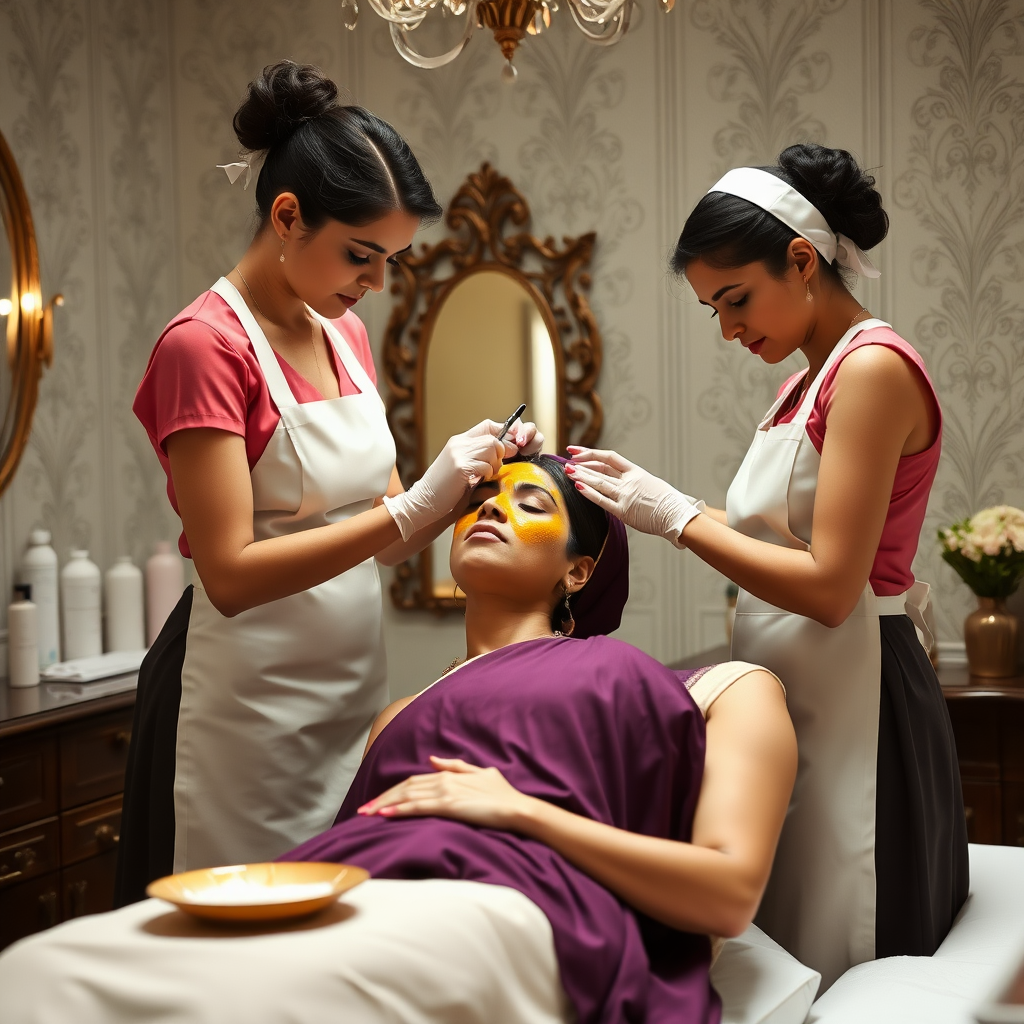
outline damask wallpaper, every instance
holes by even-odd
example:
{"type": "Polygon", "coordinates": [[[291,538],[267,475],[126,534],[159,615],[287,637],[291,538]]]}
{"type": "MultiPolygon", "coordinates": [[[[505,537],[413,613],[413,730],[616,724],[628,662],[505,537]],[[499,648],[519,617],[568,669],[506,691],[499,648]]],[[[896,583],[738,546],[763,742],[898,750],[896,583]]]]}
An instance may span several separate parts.
{"type": "MultiPolygon", "coordinates": [[[[162,324],[238,259],[252,231],[252,198],[213,167],[236,157],[230,118],[246,82],[263,64],[284,56],[319,63],[357,100],[393,122],[411,142],[443,200],[485,159],[511,177],[531,200],[536,234],[598,233],[592,300],[605,339],[606,363],[599,389],[608,413],[603,441],[691,492],[719,504],[762,412],[790,367],[769,368],[721,338],[685,286],[667,274],[667,259],[688,209],[724,169],[740,163],[767,163],[791,141],[814,140],[851,149],[877,176],[893,223],[890,237],[876,253],[884,277],[862,289],[862,301],[920,348],[940,393],[945,417],[945,449],[918,560],[918,574],[936,585],[940,633],[953,654],[970,596],[937,556],[934,527],[986,504],[1024,499],[1024,0],[681,0],[667,17],[643,0],[631,33],[608,50],[584,43],[565,16],[520,51],[518,83],[503,85],[497,46],[480,32],[455,64],[431,73],[412,68],[395,55],[384,25],[367,10],[354,33],[345,32],[334,0],[0,0],[0,127],[18,158],[33,203],[46,291],[62,290],[69,301],[58,314],[55,364],[45,377],[31,446],[11,491],[0,502],[2,577],[7,582],[33,525],[50,527],[63,558],[73,546],[86,546],[104,568],[123,552],[142,562],[154,541],[176,532],[158,465],[130,409],[131,397],[162,324]]],[[[723,638],[723,580],[696,560],[645,538],[634,538],[632,596],[621,635],[668,661],[723,638]]],[[[394,693],[412,692],[460,651],[460,623],[389,611],[386,628],[394,693]]],[[[378,346],[390,303],[386,294],[366,300],[360,312],[378,346]]]]}

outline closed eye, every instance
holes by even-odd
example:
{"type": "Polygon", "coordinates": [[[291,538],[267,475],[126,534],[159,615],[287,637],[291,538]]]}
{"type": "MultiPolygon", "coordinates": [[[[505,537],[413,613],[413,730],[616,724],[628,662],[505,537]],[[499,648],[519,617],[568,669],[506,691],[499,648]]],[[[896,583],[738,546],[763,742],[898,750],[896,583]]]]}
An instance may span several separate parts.
{"type": "Polygon", "coordinates": [[[547,509],[522,502],[518,505],[522,510],[536,514],[549,514],[547,509]]]}
{"type": "MultiPolygon", "coordinates": [[[[348,255],[349,261],[355,265],[360,266],[364,266],[370,263],[370,257],[363,257],[349,250],[348,255]]],[[[401,264],[395,257],[387,257],[386,263],[395,268],[400,268],[401,264]]]]}
{"type": "Polygon", "coordinates": [[[741,308],[746,302],[748,297],[749,296],[745,295],[739,299],[735,301],[729,301],[729,305],[733,308],[741,308]]]}

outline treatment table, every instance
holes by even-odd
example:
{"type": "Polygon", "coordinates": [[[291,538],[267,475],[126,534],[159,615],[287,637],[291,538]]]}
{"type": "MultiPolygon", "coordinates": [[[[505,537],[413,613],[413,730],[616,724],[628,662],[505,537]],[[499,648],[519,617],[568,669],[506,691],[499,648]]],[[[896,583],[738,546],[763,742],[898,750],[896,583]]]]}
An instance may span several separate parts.
{"type": "Polygon", "coordinates": [[[995,986],[1013,965],[1024,959],[1024,848],[1003,846],[970,845],[971,892],[947,937],[932,957],[893,957],[861,964],[847,971],[829,990],[816,999],[819,976],[797,961],[754,926],[737,939],[728,940],[712,970],[712,979],[723,998],[723,1024],[873,1024],[974,1024],[974,1010],[993,994],[995,986]]]}

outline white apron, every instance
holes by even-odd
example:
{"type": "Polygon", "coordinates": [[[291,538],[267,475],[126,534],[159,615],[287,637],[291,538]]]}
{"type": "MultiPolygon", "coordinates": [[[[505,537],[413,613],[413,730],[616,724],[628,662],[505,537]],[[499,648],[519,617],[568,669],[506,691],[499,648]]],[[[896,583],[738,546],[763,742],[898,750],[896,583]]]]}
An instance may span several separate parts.
{"type": "MultiPolygon", "coordinates": [[[[875,806],[881,657],[878,615],[911,613],[906,595],[878,599],[867,583],[853,612],[842,625],[831,629],[810,618],[787,612],[740,589],[732,642],[732,658],[766,666],[783,680],[799,747],[798,775],[767,888],[756,923],[801,961],[822,974],[822,991],[851,966],[875,958],[875,806]]],[[[825,376],[847,346],[860,332],[889,324],[871,318],[850,328],[837,344],[809,388],[792,422],[771,426],[775,416],[800,378],[774,403],[761,422],[726,498],[729,526],[758,540],[802,550],[809,550],[820,457],[807,434],[806,424],[825,376]]],[[[927,586],[915,584],[909,597],[915,602],[927,586]]]]}
{"type": "MultiPolygon", "coordinates": [[[[197,575],[188,629],[176,743],[174,794],[175,824],[174,871],[271,859],[330,827],[354,776],[370,726],[387,701],[381,590],[373,558],[320,585],[227,618],[214,609],[197,575]]],[[[269,343],[236,289],[222,277],[212,289],[232,307],[251,341],[281,420],[251,475],[254,503],[254,534],[256,542],[341,521],[370,508],[387,489],[396,454],[380,397],[363,368],[330,321],[318,318],[360,394],[298,405],[269,343]]]]}

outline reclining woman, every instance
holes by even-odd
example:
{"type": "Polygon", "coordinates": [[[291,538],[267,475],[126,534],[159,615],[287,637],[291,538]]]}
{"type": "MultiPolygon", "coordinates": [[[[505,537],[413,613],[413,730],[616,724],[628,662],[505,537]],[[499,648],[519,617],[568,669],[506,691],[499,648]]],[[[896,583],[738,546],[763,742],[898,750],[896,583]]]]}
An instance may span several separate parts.
{"type": "Polygon", "coordinates": [[[692,672],[673,672],[630,645],[603,636],[619,624],[627,591],[628,559],[623,525],[578,495],[556,458],[540,456],[505,464],[494,478],[479,485],[455,530],[451,571],[466,595],[467,659],[414,698],[392,704],[373,726],[366,755],[333,828],[287,854],[285,859],[349,862],[366,867],[374,878],[345,897],[357,912],[331,923],[234,938],[198,925],[167,923],[166,907],[151,900],[30,938],[0,957],[0,1016],[9,1021],[169,1019],[323,1020],[344,1006],[347,1020],[716,1021],[719,1001],[709,983],[710,935],[737,936],[751,921],[766,883],[796,770],[796,745],[777,678],[751,665],[730,663],[692,672]]]}

